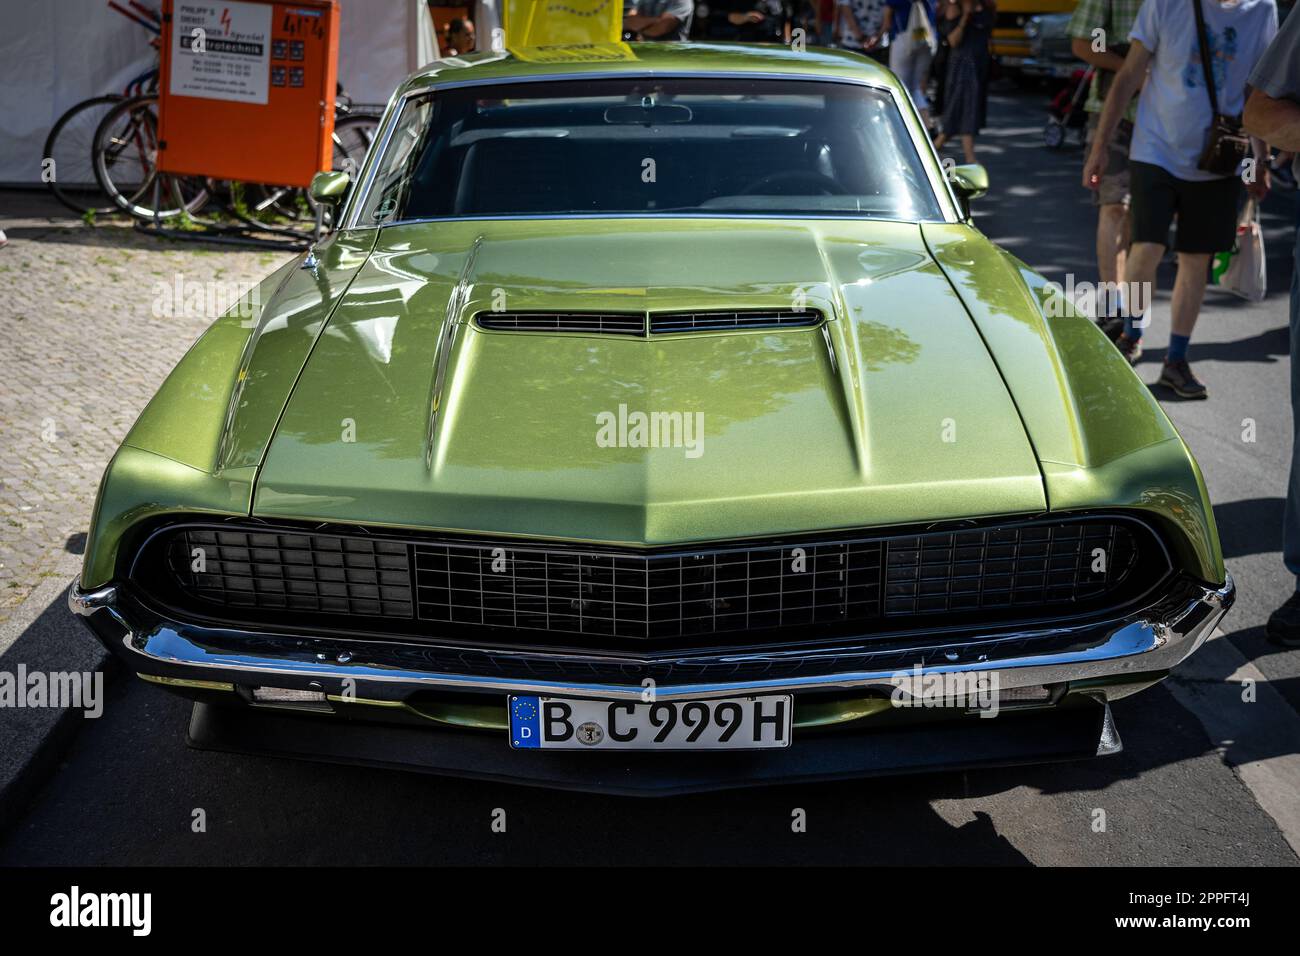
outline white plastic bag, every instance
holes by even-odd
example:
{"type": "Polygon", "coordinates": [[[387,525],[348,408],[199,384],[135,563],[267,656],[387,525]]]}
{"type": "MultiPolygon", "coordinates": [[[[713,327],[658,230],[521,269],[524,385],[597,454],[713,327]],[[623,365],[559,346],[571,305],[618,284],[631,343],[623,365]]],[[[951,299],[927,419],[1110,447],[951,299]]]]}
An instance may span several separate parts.
{"type": "Polygon", "coordinates": [[[1212,284],[1226,291],[1252,302],[1260,302],[1265,298],[1267,291],[1267,277],[1264,239],[1260,228],[1257,202],[1252,198],[1244,206],[1238,221],[1236,243],[1234,249],[1216,254],[1212,263],[1212,284]]]}

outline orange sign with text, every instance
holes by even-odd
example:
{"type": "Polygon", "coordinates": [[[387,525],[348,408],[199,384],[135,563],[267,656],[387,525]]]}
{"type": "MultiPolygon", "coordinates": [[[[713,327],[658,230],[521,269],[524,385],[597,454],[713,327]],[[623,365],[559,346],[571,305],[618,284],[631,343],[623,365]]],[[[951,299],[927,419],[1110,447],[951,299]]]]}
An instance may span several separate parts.
{"type": "Polygon", "coordinates": [[[339,0],[303,0],[297,4],[256,0],[163,0],[163,19],[159,111],[159,169],[171,173],[259,183],[306,187],[316,172],[330,169],[338,54],[339,0]]]}

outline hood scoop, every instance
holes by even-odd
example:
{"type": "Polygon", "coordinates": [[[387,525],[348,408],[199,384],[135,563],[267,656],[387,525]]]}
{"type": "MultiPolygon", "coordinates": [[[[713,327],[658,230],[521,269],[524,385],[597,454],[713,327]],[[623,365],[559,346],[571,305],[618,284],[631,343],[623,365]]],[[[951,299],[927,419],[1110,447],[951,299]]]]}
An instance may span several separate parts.
{"type": "Polygon", "coordinates": [[[487,312],[476,315],[476,323],[480,328],[491,331],[546,333],[563,333],[567,332],[645,336],[645,312],[609,313],[558,312],[487,312]]]}
{"type": "Polygon", "coordinates": [[[817,310],[770,309],[766,310],[706,311],[655,313],[650,314],[650,331],[654,334],[712,331],[795,328],[815,326],[821,322],[822,314],[817,310]]]}
{"type": "Polygon", "coordinates": [[[804,328],[819,325],[823,317],[818,310],[773,309],[672,312],[489,312],[476,314],[475,322],[482,329],[492,331],[536,333],[576,333],[645,336],[649,334],[674,334],[692,332],[794,328],[804,328]]]}

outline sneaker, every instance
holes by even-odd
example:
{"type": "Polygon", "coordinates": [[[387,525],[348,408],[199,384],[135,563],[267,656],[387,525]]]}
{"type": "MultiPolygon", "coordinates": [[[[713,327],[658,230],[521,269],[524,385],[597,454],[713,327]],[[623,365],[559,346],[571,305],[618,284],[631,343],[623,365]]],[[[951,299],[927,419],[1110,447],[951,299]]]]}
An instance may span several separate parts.
{"type": "Polygon", "coordinates": [[[1206,386],[1195,377],[1186,359],[1180,359],[1172,362],[1166,360],[1158,384],[1169,388],[1182,398],[1191,399],[1201,399],[1209,397],[1206,386]]]}
{"type": "Polygon", "coordinates": [[[1290,647],[1300,647],[1300,591],[1297,591],[1280,607],[1272,613],[1267,622],[1265,630],[1269,639],[1278,644],[1290,647]]]}
{"type": "Polygon", "coordinates": [[[1115,342],[1123,332],[1124,328],[1124,320],[1119,317],[1101,317],[1096,320],[1097,326],[1110,341],[1115,342]]]}
{"type": "Polygon", "coordinates": [[[1122,331],[1113,342],[1119,351],[1131,365],[1135,365],[1142,355],[1141,339],[1131,339],[1122,331]]]}

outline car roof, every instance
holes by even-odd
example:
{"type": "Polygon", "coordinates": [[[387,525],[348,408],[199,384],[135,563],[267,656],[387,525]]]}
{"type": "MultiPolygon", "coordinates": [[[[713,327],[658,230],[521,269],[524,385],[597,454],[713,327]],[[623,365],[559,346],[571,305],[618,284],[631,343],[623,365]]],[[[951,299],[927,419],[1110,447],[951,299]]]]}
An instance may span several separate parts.
{"type": "Polygon", "coordinates": [[[411,75],[399,90],[399,94],[412,93],[452,83],[508,81],[550,76],[614,77],[662,74],[701,73],[774,75],[791,77],[808,76],[864,80],[883,86],[896,87],[897,81],[887,69],[865,56],[851,52],[812,47],[800,52],[778,44],[742,44],[642,42],[546,47],[478,53],[437,60],[411,75]]]}

